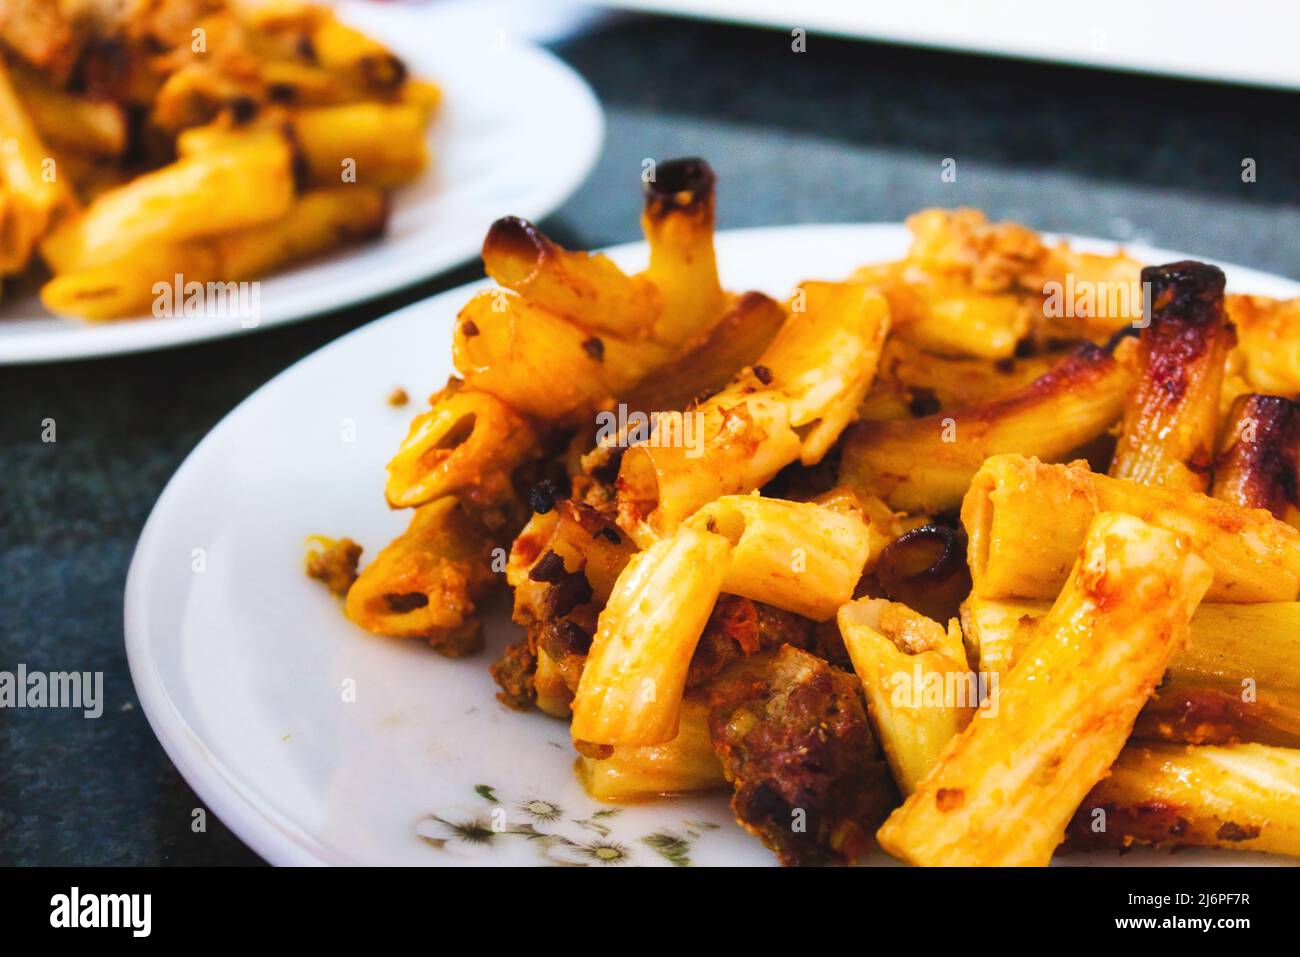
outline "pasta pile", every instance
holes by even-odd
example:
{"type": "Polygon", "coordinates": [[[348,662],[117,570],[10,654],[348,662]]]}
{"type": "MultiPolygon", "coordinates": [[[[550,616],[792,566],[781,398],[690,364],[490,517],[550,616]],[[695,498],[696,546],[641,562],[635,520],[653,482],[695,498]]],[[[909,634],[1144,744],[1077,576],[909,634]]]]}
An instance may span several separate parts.
{"type": "Polygon", "coordinates": [[[583,782],[595,798],[613,801],[731,787],[736,818],[789,864],[850,863],[872,845],[920,865],[1045,865],[1059,849],[1194,844],[1300,854],[1300,416],[1300,364],[1280,361],[1300,344],[1298,304],[1226,295],[1221,271],[1199,262],[1152,265],[1080,252],[970,210],[928,210],[909,219],[914,242],[902,261],[866,266],[844,281],[806,281],[784,302],[721,290],[712,245],[714,176],[702,160],[663,162],[645,191],[649,269],[629,276],[604,257],[562,250],[527,222],[503,219],[487,235],[483,262],[500,287],[472,298],[457,318],[453,349],[459,376],[434,395],[389,466],[388,502],[414,510],[411,527],[352,579],[359,549],[346,540],[317,549],[310,571],[345,596],[348,617],[375,634],[423,638],[445,654],[469,654],[482,644],[474,608],[505,575],[525,635],[492,666],[503,703],[569,720],[583,782]],[[1057,307],[1060,288],[1098,291],[1057,307]],[[1125,301],[1108,293],[1119,283],[1143,290],[1125,301]]]}
{"type": "MultiPolygon", "coordinates": [[[[387,191],[416,177],[428,163],[425,132],[440,101],[437,86],[409,78],[401,61],[378,42],[336,20],[327,8],[289,0],[117,0],[103,3],[15,4],[0,10],[0,275],[17,277],[41,262],[54,275],[41,289],[42,302],[52,313],[100,321],[159,312],[157,284],[177,284],[182,292],[212,283],[245,283],[290,263],[382,232],[388,215],[387,191]]],[[[167,314],[195,314],[183,311],[172,297],[167,314]]]]}

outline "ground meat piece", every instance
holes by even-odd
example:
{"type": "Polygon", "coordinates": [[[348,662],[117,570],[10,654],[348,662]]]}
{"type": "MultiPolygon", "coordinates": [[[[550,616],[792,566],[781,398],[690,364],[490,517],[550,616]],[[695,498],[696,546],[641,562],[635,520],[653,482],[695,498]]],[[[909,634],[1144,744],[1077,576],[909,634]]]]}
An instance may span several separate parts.
{"type": "Polygon", "coordinates": [[[534,680],[536,671],[536,658],[528,640],[524,639],[507,647],[499,660],[490,666],[489,672],[501,689],[496,696],[503,704],[515,710],[526,711],[534,706],[536,699],[534,680]]]}
{"type": "Polygon", "coordinates": [[[771,650],[788,643],[802,648],[810,647],[815,623],[796,614],[744,598],[724,594],[718,600],[698,644],[689,669],[686,686],[692,688],[706,683],[716,677],[731,663],[762,650],[771,650]]]}
{"type": "Polygon", "coordinates": [[[870,844],[875,829],[898,798],[869,726],[858,680],[811,654],[787,644],[758,674],[725,680],[709,690],[710,732],[715,750],[734,789],[732,807],[740,824],[763,840],[786,866],[853,862],[870,844]]]}
{"type": "Polygon", "coordinates": [[[307,562],[307,573],[309,577],[321,581],[335,596],[344,597],[357,577],[357,569],[363,547],[348,538],[336,540],[320,538],[315,541],[321,546],[309,552],[307,562]]]}

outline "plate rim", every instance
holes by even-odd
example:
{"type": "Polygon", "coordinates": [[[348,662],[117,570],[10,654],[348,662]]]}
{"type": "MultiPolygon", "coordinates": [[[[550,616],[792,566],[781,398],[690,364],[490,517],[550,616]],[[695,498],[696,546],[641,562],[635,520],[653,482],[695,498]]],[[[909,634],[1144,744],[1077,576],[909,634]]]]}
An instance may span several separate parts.
{"type": "MultiPolygon", "coordinates": [[[[232,769],[211,755],[171,697],[149,651],[148,625],[150,589],[146,580],[145,564],[153,553],[153,542],[163,534],[163,522],[198,462],[249,406],[305,365],[326,354],[349,348],[353,339],[367,333],[375,325],[442,308],[444,303],[456,303],[455,310],[473,293],[492,286],[490,278],[464,284],[407,305],[352,330],[300,358],[259,386],[227,412],[193,447],[163,487],[142,528],[129,565],[124,588],[123,615],[124,647],[134,688],[149,725],[172,763],[200,799],[236,836],[269,863],[278,866],[324,866],[347,863],[274,809],[264,806],[242,788],[232,769]]],[[[878,222],[874,223],[806,223],[721,230],[714,235],[719,247],[762,239],[766,235],[785,239],[800,233],[817,233],[828,237],[879,232],[907,234],[903,223],[878,222]]],[[[1172,261],[1192,255],[1154,247],[1062,233],[1042,233],[1045,240],[1065,239],[1089,251],[1124,249],[1149,261],[1172,261]]],[[[1300,297],[1300,280],[1213,259],[1207,260],[1232,273],[1250,278],[1266,277],[1271,281],[1289,286],[1300,297]]],[[[649,245],[642,240],[592,250],[615,258],[646,253],[649,245]]],[[[720,270],[725,275],[724,253],[719,252],[720,270]]]]}
{"type": "MultiPolygon", "coordinates": [[[[34,365],[101,358],[164,350],[241,336],[306,321],[406,290],[423,281],[434,279],[473,261],[481,245],[481,238],[471,236],[460,243],[447,242],[440,265],[428,266],[420,255],[413,255],[385,270],[372,272],[347,285],[342,293],[308,308],[300,308],[247,327],[218,318],[181,319],[182,325],[161,324],[142,318],[124,320],[116,329],[112,321],[95,323],[68,317],[65,321],[82,325],[73,332],[40,331],[9,337],[0,335],[0,367],[34,365]]],[[[565,148],[576,159],[566,169],[566,175],[538,190],[535,198],[510,212],[537,222],[557,211],[588,180],[604,148],[608,125],[600,101],[583,75],[563,59],[538,44],[517,36],[504,39],[510,55],[529,60],[573,93],[569,115],[576,119],[575,128],[584,135],[565,148]]],[[[1,318],[0,323],[61,318],[48,315],[1,318]]],[[[367,16],[397,15],[395,26],[400,24],[401,11],[369,10],[367,16]]]]}

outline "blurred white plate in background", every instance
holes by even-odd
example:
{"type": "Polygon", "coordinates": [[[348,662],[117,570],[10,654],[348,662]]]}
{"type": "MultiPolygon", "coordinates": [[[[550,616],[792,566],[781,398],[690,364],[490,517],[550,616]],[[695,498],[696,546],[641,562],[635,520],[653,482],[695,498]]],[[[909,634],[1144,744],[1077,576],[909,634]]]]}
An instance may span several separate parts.
{"type": "Polygon", "coordinates": [[[1083,4],[1006,0],[752,0],[592,0],[607,7],[763,25],[906,44],[1139,72],[1300,90],[1300,59],[1295,52],[1295,38],[1300,32],[1300,6],[1270,0],[1148,0],[1091,0],[1083,4]]]}
{"type": "MultiPolygon", "coordinates": [[[[276,326],[373,298],[435,275],[476,256],[490,222],[507,212],[538,220],[555,209],[587,178],[603,143],[604,117],[592,91],[578,75],[547,51],[513,39],[506,30],[483,21],[442,15],[436,5],[403,7],[350,0],[335,5],[340,18],[380,38],[404,59],[413,74],[433,79],[443,88],[444,105],[429,134],[433,161],[423,178],[395,193],[387,236],[276,272],[261,280],[259,328],[276,326]]],[[[34,292],[7,287],[0,303],[0,364],[48,361],[142,351],[246,332],[238,317],[153,318],[95,324],[46,314],[34,292]]]]}

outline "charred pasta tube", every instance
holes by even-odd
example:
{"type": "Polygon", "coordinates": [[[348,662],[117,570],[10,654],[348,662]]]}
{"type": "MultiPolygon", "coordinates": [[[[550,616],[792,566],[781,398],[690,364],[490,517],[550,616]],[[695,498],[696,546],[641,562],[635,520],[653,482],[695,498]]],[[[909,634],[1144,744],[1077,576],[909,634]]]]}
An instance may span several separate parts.
{"type": "Polygon", "coordinates": [[[882,497],[893,508],[908,512],[933,514],[958,507],[975,474],[990,455],[1012,452],[1058,460],[1106,432],[1120,416],[1133,379],[1130,369],[1104,349],[1087,344],[1060,362],[1053,370],[1019,392],[968,408],[941,412],[923,418],[878,422],[859,422],[847,430],[840,470],[840,482],[882,497]]]}
{"type": "Polygon", "coordinates": [[[1054,598],[1065,580],[1073,556],[1097,512],[1122,511],[1181,536],[1182,541],[1210,564],[1216,575],[1209,593],[1209,601],[1243,603],[1295,600],[1300,589],[1300,532],[1260,511],[1245,509],[1195,493],[1170,491],[1095,474],[1080,464],[1050,465],[1015,455],[1000,455],[989,458],[974,479],[962,506],[961,519],[969,537],[968,557],[975,595],[985,598],[1054,598]]]}
{"type": "Polygon", "coordinates": [[[828,621],[851,596],[867,562],[871,541],[869,527],[858,512],[838,511],[812,503],[802,503],[752,496],[725,496],[699,510],[686,525],[721,535],[731,543],[730,563],[721,587],[728,594],[750,598],[817,621],[828,621]]]}
{"type": "Polygon", "coordinates": [[[700,507],[723,495],[747,493],[766,483],[783,467],[797,460],[809,465],[819,461],[853,417],[871,379],[890,320],[884,298],[863,285],[823,285],[808,296],[808,311],[793,313],[757,363],[738,374],[726,389],[678,416],[660,420],[647,441],[628,449],[622,458],[618,480],[619,523],[642,547],[671,532],[700,507]],[[689,425],[695,441],[674,440],[668,430],[675,427],[683,438],[689,425]]]}
{"type": "Polygon", "coordinates": [[[543,308],[565,316],[594,331],[629,338],[640,338],[671,349],[708,332],[726,307],[726,297],[719,283],[713,246],[715,198],[715,177],[707,163],[696,158],[660,162],[647,186],[641,226],[651,249],[648,271],[638,276],[628,276],[605,256],[563,250],[530,224],[512,217],[497,221],[489,232],[483,252],[486,271],[502,285],[521,294],[543,308]]]}
{"type": "Polygon", "coordinates": [[[1222,746],[1187,746],[1133,741],[1124,749],[1106,777],[1083,800],[1068,829],[1069,849],[1122,848],[1134,845],[1179,846],[1205,846],[1269,852],[1300,856],[1300,751],[1254,744],[1222,746]]]}
{"type": "Polygon", "coordinates": [[[445,389],[431,397],[431,410],[415,418],[396,456],[388,463],[387,500],[392,507],[414,507],[451,493],[461,493],[485,504],[513,494],[511,472],[539,452],[538,436],[531,422],[490,393],[466,389],[458,380],[452,380],[445,389]]]}
{"type": "Polygon", "coordinates": [[[1128,404],[1110,471],[1111,476],[1182,491],[1204,491],[1208,488],[1217,434],[1220,395],[1227,356],[1235,344],[1235,335],[1223,306],[1224,275],[1218,268],[1191,260],[1142,269],[1143,288],[1149,289],[1151,315],[1141,334],[1138,353],[1139,377],[1137,388],[1128,404]]]}
{"type": "Polygon", "coordinates": [[[652,412],[686,408],[693,400],[721,389],[744,367],[755,363],[773,340],[788,317],[780,304],[762,293],[747,292],[737,296],[702,342],[671,360],[671,374],[649,376],[621,397],[630,411],[652,412]]]}
{"type": "Polygon", "coordinates": [[[681,700],[690,661],[721,588],[729,563],[731,545],[724,536],[687,526],[635,556],[621,574],[601,615],[573,705],[572,737],[582,751],[586,745],[641,745],[666,743],[676,737],[681,700]]]}
{"type": "Polygon", "coordinates": [[[663,309],[654,326],[655,339],[678,344],[709,329],[724,309],[725,298],[719,282],[713,240],[715,216],[715,175],[703,159],[687,158],[659,163],[647,185],[641,223],[651,252],[646,276],[661,293],[663,309]]]}
{"type": "Polygon", "coordinates": [[[841,606],[837,616],[840,633],[865,691],[871,724],[902,795],[910,795],[937,762],[944,747],[965,728],[979,703],[979,687],[967,664],[961,634],[954,619],[946,633],[941,625],[903,605],[879,599],[864,598],[841,606]]]}
{"type": "Polygon", "coordinates": [[[454,497],[448,496],[416,509],[408,530],[388,544],[362,572],[347,593],[346,614],[353,622],[375,634],[396,637],[418,637],[426,639],[437,651],[455,657],[475,652],[483,646],[478,622],[474,617],[476,603],[486,595],[495,578],[491,565],[491,540],[454,497]]]}
{"type": "Polygon", "coordinates": [[[1251,394],[1238,397],[1232,405],[1216,465],[1212,493],[1214,497],[1247,508],[1262,508],[1294,527],[1300,527],[1300,411],[1295,403],[1282,397],[1251,394]]]}
{"type": "Polygon", "coordinates": [[[876,585],[885,596],[937,621],[949,620],[956,615],[961,603],[971,591],[971,580],[966,561],[967,540],[962,531],[934,522],[908,529],[882,549],[874,568],[876,585]]]}
{"type": "Polygon", "coordinates": [[[630,337],[645,336],[652,328],[663,308],[659,289],[644,276],[629,276],[604,255],[565,250],[549,239],[535,225],[514,216],[497,220],[489,230],[482,249],[485,270],[494,280],[544,309],[569,318],[594,331],[630,337]]]}
{"type": "MultiPolygon", "coordinates": [[[[1196,743],[1228,743],[1244,740],[1291,747],[1300,746],[1300,602],[1251,604],[1201,604],[1192,619],[1189,645],[1175,653],[1154,697],[1140,714],[1135,731],[1141,737],[1196,743]]],[[[961,610],[964,634],[983,673],[1007,673],[1022,656],[1051,606],[1045,600],[969,598],[961,610]]]]}
{"type": "Polygon", "coordinates": [[[882,848],[907,862],[926,865],[1047,865],[1079,803],[1113,763],[1174,651],[1186,642],[1190,617],[1209,585],[1213,572],[1202,560],[1180,547],[1175,536],[1128,515],[1104,512],[1094,519],[1066,585],[1020,662],[991,693],[991,702],[946,749],[935,767],[877,834],[882,848]]]}

